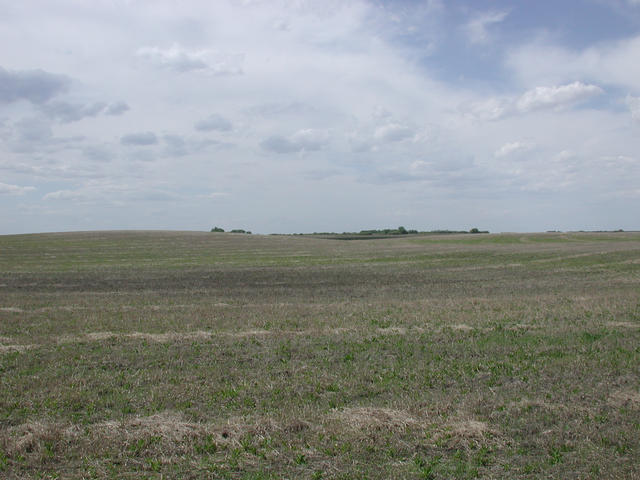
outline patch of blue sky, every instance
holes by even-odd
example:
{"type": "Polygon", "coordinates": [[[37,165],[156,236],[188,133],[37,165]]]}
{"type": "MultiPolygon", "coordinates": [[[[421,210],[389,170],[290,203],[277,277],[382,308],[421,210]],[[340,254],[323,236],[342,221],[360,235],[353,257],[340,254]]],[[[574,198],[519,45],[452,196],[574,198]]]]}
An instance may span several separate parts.
{"type": "Polygon", "coordinates": [[[434,2],[390,1],[377,2],[382,10],[389,10],[384,34],[389,40],[401,45],[412,59],[437,78],[457,86],[490,91],[508,91],[512,85],[509,70],[504,64],[505,54],[519,46],[534,42],[548,43],[572,51],[578,51],[640,34],[640,3],[635,5],[628,1],[608,2],[592,0],[578,0],[519,2],[480,0],[472,2],[454,0],[440,3],[438,8],[433,7],[434,2]]]}

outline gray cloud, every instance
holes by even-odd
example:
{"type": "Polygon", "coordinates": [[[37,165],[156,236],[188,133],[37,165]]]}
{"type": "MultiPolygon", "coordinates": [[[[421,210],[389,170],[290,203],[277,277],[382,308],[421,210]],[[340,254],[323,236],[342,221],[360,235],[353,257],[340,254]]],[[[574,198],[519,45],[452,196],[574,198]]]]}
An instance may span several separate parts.
{"type": "Polygon", "coordinates": [[[35,104],[41,104],[68,90],[70,82],[69,77],[49,73],[42,70],[12,71],[8,71],[0,66],[0,102],[9,103],[21,100],[25,100],[35,104]]]}
{"type": "Polygon", "coordinates": [[[124,145],[128,146],[153,145],[157,144],[158,142],[157,136],[152,132],[142,132],[136,133],[129,134],[122,136],[120,142],[124,145]]]}
{"type": "Polygon", "coordinates": [[[165,156],[172,157],[180,157],[201,152],[211,147],[216,147],[220,148],[234,146],[231,144],[208,139],[200,139],[186,138],[180,135],[172,134],[166,134],[162,136],[165,146],[163,153],[165,156]]]}
{"type": "Polygon", "coordinates": [[[391,185],[397,183],[417,183],[422,184],[440,192],[439,194],[448,196],[457,195],[461,192],[470,197],[497,195],[508,187],[510,179],[507,175],[497,172],[487,170],[478,165],[470,157],[462,157],[458,158],[450,158],[446,161],[442,160],[428,161],[419,160],[411,163],[408,168],[390,168],[374,169],[364,172],[359,179],[360,182],[384,185],[391,185]]]}
{"type": "Polygon", "coordinates": [[[152,189],[144,192],[133,192],[130,196],[131,200],[146,201],[174,201],[179,199],[180,197],[174,193],[161,190],[152,189]]]}
{"type": "Polygon", "coordinates": [[[29,117],[21,120],[15,123],[14,127],[18,143],[31,144],[40,144],[49,140],[52,138],[52,131],[50,122],[40,117],[29,117]]]}
{"type": "Polygon", "coordinates": [[[343,172],[337,169],[318,169],[314,170],[310,170],[305,172],[304,177],[309,180],[318,181],[325,180],[334,177],[339,176],[343,174],[343,172]]]}
{"type": "Polygon", "coordinates": [[[11,134],[11,130],[12,130],[6,118],[0,118],[0,139],[2,140],[6,140],[10,138],[11,134]]]}
{"type": "Polygon", "coordinates": [[[130,160],[142,162],[151,162],[156,160],[157,156],[153,151],[146,149],[139,149],[131,152],[126,155],[130,160]]]}
{"type": "Polygon", "coordinates": [[[247,113],[254,115],[258,115],[268,117],[278,115],[293,115],[310,114],[316,112],[316,109],[310,105],[296,101],[291,101],[293,102],[269,103],[255,105],[247,109],[247,113]]]}
{"type": "Polygon", "coordinates": [[[201,131],[230,131],[233,127],[230,121],[221,116],[217,114],[213,114],[205,119],[198,121],[194,126],[195,129],[201,131]]]}
{"type": "Polygon", "coordinates": [[[329,142],[327,132],[319,130],[305,129],[297,132],[289,138],[278,135],[269,137],[260,143],[261,146],[264,150],[280,154],[292,153],[306,151],[315,151],[320,150],[326,146],[329,142]]]}
{"type": "Polygon", "coordinates": [[[95,117],[101,114],[114,115],[120,115],[130,109],[125,102],[118,102],[108,105],[104,102],[96,102],[92,104],[87,104],[73,103],[61,100],[52,100],[40,106],[41,111],[48,117],[59,121],[63,123],[69,123],[76,122],[84,118],[95,117]]]}
{"type": "Polygon", "coordinates": [[[300,146],[295,144],[289,140],[284,137],[280,136],[272,136],[262,141],[260,145],[263,149],[269,151],[280,154],[291,153],[296,152],[301,150],[300,146]]]}
{"type": "Polygon", "coordinates": [[[130,108],[129,105],[123,101],[119,101],[111,104],[105,109],[104,113],[108,115],[120,115],[131,109],[130,108]]]}
{"type": "Polygon", "coordinates": [[[83,147],[82,152],[83,157],[93,161],[102,162],[107,162],[113,159],[114,155],[112,151],[107,147],[103,145],[95,145],[91,146],[83,147]]]}
{"type": "Polygon", "coordinates": [[[104,111],[107,106],[104,102],[99,102],[89,105],[76,104],[64,101],[52,101],[41,106],[41,110],[49,117],[58,120],[64,123],[68,123],[75,122],[87,117],[95,117],[104,111]]]}
{"type": "Polygon", "coordinates": [[[32,153],[36,152],[49,154],[69,149],[77,148],[78,142],[84,141],[86,137],[82,135],[78,135],[66,137],[54,137],[50,119],[42,116],[36,116],[34,117],[26,117],[14,123],[11,128],[7,129],[6,136],[7,147],[13,152],[20,153],[32,153]]]}
{"type": "Polygon", "coordinates": [[[179,135],[174,135],[168,134],[163,136],[163,139],[166,145],[165,153],[169,156],[184,156],[188,154],[190,149],[185,140],[179,135]]]}

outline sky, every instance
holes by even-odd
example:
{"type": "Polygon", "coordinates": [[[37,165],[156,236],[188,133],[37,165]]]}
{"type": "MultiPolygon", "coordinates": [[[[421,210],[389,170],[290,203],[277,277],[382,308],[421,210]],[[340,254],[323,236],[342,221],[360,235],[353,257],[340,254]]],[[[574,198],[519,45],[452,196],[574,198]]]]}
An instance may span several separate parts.
{"type": "Polygon", "coordinates": [[[198,230],[243,228],[258,233],[345,231],[403,226],[420,230],[480,228],[494,232],[515,231],[640,229],[640,0],[489,1],[293,0],[138,1],[130,0],[0,0],[0,234],[58,231],[126,229],[198,230]]]}

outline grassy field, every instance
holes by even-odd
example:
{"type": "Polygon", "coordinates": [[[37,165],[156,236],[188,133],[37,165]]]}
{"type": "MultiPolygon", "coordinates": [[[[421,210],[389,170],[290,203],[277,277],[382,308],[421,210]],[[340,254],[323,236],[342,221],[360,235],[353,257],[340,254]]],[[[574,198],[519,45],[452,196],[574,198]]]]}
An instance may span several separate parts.
{"type": "Polygon", "coordinates": [[[0,236],[0,478],[302,478],[315,479],[414,478],[418,479],[479,478],[640,478],[640,233],[412,236],[378,240],[342,241],[304,237],[241,235],[187,232],[94,232],[0,236]]]}

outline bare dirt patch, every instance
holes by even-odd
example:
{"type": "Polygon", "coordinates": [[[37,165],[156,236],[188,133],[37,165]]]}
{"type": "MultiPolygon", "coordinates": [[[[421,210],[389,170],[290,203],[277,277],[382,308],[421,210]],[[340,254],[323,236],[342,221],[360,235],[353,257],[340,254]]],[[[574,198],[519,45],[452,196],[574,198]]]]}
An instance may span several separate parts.
{"type": "Polygon", "coordinates": [[[10,312],[17,313],[23,312],[24,310],[18,307],[0,307],[0,311],[10,312]]]}

